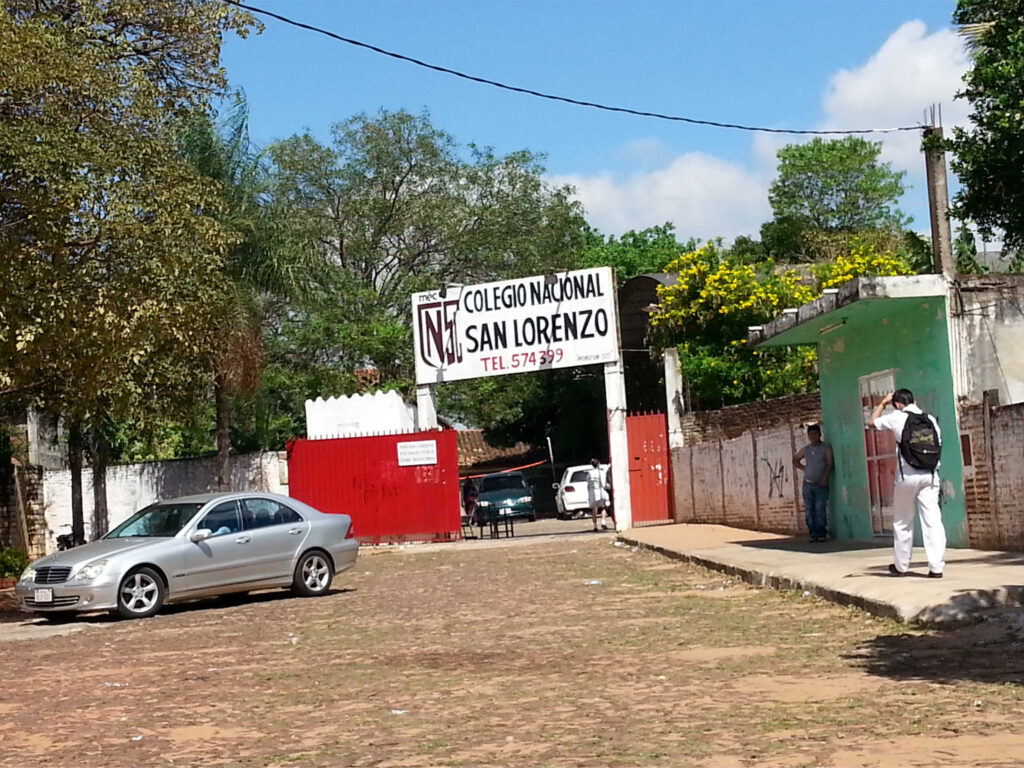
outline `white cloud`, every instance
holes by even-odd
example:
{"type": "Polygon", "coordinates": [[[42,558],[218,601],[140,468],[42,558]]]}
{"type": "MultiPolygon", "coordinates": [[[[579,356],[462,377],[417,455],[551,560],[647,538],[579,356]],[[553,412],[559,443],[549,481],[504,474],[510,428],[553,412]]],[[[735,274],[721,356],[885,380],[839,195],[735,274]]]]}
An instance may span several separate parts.
{"type": "MultiPolygon", "coordinates": [[[[968,104],[953,97],[961,87],[963,75],[970,67],[970,59],[959,36],[950,28],[928,34],[925,23],[916,20],[905,23],[894,32],[874,55],[861,67],[840,71],[833,76],[823,104],[826,116],[822,127],[829,129],[856,128],[883,128],[921,124],[924,120],[924,109],[940,103],[944,128],[967,124],[968,104]]],[[[906,170],[915,175],[923,175],[923,159],[920,152],[920,134],[917,130],[866,137],[883,141],[883,159],[892,162],[897,169],[906,170]]]]}
{"type": "Polygon", "coordinates": [[[711,238],[721,236],[729,240],[740,234],[756,234],[762,222],[769,218],[770,211],[767,200],[767,177],[749,171],[734,163],[704,153],[688,153],[675,157],[665,167],[620,178],[608,173],[590,176],[572,175],[551,177],[552,183],[573,185],[587,212],[588,221],[606,234],[620,234],[630,229],[640,229],[670,221],[675,224],[678,238],[685,239],[691,237],[711,238]]]}
{"type": "Polygon", "coordinates": [[[624,161],[640,171],[648,171],[663,167],[671,162],[675,155],[671,147],[657,139],[645,137],[629,140],[618,153],[624,161]]]}

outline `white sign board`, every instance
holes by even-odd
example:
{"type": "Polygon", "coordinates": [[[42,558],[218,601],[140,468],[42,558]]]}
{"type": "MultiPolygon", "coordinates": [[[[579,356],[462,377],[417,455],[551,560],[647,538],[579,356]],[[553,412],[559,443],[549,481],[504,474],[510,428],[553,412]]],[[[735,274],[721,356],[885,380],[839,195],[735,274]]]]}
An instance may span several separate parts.
{"type": "Polygon", "coordinates": [[[417,385],[500,375],[611,362],[619,360],[619,338],[612,268],[603,267],[499,282],[449,288],[443,298],[438,291],[413,294],[412,301],[417,385]]]}
{"type": "Polygon", "coordinates": [[[398,466],[411,466],[434,465],[438,464],[437,451],[437,444],[435,440],[424,440],[420,441],[410,441],[397,443],[398,466]]]}

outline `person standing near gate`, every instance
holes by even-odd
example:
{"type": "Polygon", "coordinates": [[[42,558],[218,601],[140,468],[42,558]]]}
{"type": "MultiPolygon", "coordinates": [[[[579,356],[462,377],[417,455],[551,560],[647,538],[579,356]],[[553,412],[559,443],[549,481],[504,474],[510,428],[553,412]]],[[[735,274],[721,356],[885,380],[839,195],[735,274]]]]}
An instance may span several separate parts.
{"type": "Polygon", "coordinates": [[[805,508],[805,520],[811,542],[823,542],[827,540],[827,504],[830,488],[830,476],[834,466],[832,447],[821,439],[821,429],[819,425],[813,424],[807,427],[808,444],[794,454],[794,465],[804,473],[802,492],[805,508]]]}
{"type": "Polygon", "coordinates": [[[463,487],[463,504],[467,520],[467,524],[471,526],[476,523],[476,511],[478,504],[479,491],[473,479],[469,478],[463,487]]]}
{"type": "Polygon", "coordinates": [[[898,469],[895,477],[893,505],[894,563],[888,566],[891,576],[906,576],[910,566],[912,554],[915,504],[920,517],[923,542],[929,566],[928,578],[939,578],[943,577],[946,535],[942,521],[939,499],[940,481],[938,475],[941,435],[937,421],[931,414],[925,414],[915,403],[913,393],[907,389],[899,389],[884,398],[871,415],[868,425],[876,429],[888,429],[894,436],[898,445],[897,457],[898,469]],[[883,416],[883,409],[891,403],[895,410],[883,416]]]}
{"type": "Polygon", "coordinates": [[[600,466],[600,461],[594,457],[591,461],[591,467],[587,473],[588,500],[591,512],[594,531],[598,531],[598,509],[601,514],[601,529],[607,529],[607,507],[608,499],[606,489],[605,472],[600,466]]]}

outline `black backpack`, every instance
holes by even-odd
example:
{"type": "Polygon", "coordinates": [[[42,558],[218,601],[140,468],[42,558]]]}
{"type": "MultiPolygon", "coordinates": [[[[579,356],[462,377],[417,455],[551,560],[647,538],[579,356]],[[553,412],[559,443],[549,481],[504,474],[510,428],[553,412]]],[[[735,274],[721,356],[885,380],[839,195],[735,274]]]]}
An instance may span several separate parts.
{"type": "Polygon", "coordinates": [[[904,460],[912,467],[923,470],[930,470],[934,471],[938,464],[941,451],[941,446],[938,434],[934,424],[928,414],[907,412],[907,417],[899,444],[900,453],[904,460]]]}

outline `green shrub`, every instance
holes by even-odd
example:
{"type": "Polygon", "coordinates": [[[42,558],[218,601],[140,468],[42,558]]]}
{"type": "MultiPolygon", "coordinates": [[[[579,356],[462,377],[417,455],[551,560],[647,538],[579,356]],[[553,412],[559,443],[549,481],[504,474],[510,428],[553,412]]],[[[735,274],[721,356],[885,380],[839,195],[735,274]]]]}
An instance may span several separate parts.
{"type": "Polygon", "coordinates": [[[12,576],[19,576],[28,565],[29,560],[25,552],[11,548],[0,551],[0,578],[12,576]]]}

